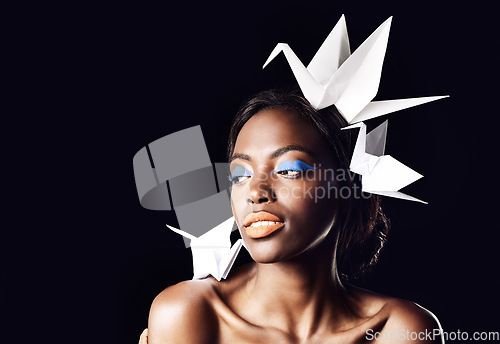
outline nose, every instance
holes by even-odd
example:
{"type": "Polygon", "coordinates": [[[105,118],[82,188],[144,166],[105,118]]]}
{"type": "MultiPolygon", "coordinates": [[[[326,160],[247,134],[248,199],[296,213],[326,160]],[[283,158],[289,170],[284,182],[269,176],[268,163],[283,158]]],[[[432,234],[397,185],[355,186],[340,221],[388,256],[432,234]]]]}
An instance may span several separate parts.
{"type": "Polygon", "coordinates": [[[257,204],[270,203],[274,201],[275,197],[268,179],[268,175],[264,174],[260,177],[256,175],[250,179],[249,197],[247,200],[248,204],[257,204]]]}
{"type": "Polygon", "coordinates": [[[255,201],[251,199],[253,198],[248,198],[247,201],[249,204],[253,204],[258,203],[258,204],[263,203],[270,203],[270,201],[268,197],[262,196],[264,197],[258,197],[260,198],[256,201],[258,202],[253,202],[255,201]]]}

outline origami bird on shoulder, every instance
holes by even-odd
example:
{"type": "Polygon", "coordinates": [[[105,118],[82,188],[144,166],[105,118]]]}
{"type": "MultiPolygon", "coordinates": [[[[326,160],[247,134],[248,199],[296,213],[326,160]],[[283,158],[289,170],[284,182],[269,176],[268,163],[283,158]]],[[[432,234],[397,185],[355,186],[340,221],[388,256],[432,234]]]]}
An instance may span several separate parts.
{"type": "Polygon", "coordinates": [[[230,236],[234,222],[234,217],[231,217],[199,237],[196,237],[186,232],[171,226],[167,225],[171,230],[191,240],[190,245],[192,251],[193,261],[193,268],[194,272],[193,279],[202,279],[211,275],[219,281],[226,278],[242,246],[244,246],[242,239],[238,239],[235,244],[231,247],[230,236]]]}

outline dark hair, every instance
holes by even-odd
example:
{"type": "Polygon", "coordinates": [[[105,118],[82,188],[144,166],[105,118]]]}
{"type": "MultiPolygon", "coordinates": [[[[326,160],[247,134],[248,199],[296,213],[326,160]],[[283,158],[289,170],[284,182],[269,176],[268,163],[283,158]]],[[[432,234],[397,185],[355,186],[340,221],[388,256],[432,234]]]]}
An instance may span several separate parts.
{"type": "MultiPolygon", "coordinates": [[[[336,258],[339,274],[343,280],[359,278],[377,262],[382,248],[386,240],[389,228],[389,223],[382,211],[380,198],[377,194],[370,197],[348,197],[341,202],[339,212],[341,224],[336,258]]],[[[357,131],[349,130],[339,130],[349,124],[333,105],[317,111],[301,94],[299,90],[286,91],[282,90],[268,90],[257,94],[246,102],[241,108],[233,120],[230,131],[227,149],[227,159],[232,156],[238,135],[243,126],[252,116],[266,109],[281,108],[298,114],[313,124],[328,144],[338,165],[338,169],[348,170],[357,131]]],[[[361,191],[359,178],[345,178],[342,182],[348,187],[354,188],[356,184],[361,191]]]]}

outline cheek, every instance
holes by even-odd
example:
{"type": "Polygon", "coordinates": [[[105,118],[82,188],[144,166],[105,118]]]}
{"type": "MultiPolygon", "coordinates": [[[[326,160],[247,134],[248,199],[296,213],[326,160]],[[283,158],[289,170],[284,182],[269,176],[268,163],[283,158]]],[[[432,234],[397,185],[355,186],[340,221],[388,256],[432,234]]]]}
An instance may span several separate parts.
{"type": "Polygon", "coordinates": [[[333,225],[338,203],[335,197],[335,190],[336,184],[325,181],[298,181],[295,183],[289,183],[287,188],[283,187],[277,189],[277,197],[279,201],[287,210],[289,219],[295,226],[293,236],[299,238],[309,238],[309,241],[325,236],[333,225]]]}
{"type": "Polygon", "coordinates": [[[297,179],[293,181],[283,181],[273,186],[273,191],[280,204],[286,204],[294,208],[312,211],[323,209],[333,206],[336,202],[337,190],[338,186],[336,182],[330,181],[297,179]]]}
{"type": "Polygon", "coordinates": [[[243,214],[247,205],[246,206],[246,201],[245,194],[243,186],[232,186],[230,195],[231,199],[231,205],[232,211],[239,228],[243,221],[243,214]]]}

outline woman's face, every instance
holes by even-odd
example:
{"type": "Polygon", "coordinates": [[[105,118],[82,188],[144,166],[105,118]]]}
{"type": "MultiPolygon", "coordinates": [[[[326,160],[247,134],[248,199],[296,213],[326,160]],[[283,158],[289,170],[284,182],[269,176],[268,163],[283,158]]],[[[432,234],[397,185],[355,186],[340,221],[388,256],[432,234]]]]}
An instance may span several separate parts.
{"type": "Polygon", "coordinates": [[[238,135],[230,166],[232,183],[231,196],[232,210],[244,241],[253,259],[262,263],[270,263],[292,258],[320,243],[326,236],[334,224],[337,211],[336,188],[334,173],[336,169],[333,157],[326,142],[313,125],[295,113],[282,109],[262,110],[247,121],[238,135]]]}

